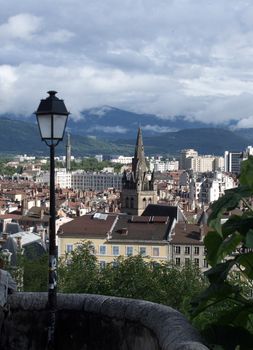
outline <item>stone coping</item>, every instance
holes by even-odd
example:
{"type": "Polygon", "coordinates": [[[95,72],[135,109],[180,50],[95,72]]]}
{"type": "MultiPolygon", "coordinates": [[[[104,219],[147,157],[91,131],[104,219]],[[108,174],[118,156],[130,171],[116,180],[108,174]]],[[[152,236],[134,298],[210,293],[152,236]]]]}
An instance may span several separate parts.
{"type": "MultiPolygon", "coordinates": [[[[161,350],[208,350],[208,348],[204,345],[200,336],[181,313],[170,307],[146,301],[132,299],[98,295],[84,294],[65,294],[57,293],[57,309],[60,311],[78,311],[115,320],[120,320],[134,322],[150,330],[156,337],[161,350]]],[[[20,292],[9,296],[8,301],[13,312],[16,310],[22,311],[38,311],[46,309],[47,301],[47,293],[26,293],[20,292]]]]}

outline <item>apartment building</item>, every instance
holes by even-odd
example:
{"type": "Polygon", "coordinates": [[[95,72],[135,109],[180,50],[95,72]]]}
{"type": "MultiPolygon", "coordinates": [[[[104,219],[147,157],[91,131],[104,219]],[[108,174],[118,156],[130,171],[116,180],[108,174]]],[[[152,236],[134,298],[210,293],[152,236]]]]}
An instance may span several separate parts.
{"type": "Polygon", "coordinates": [[[194,170],[192,171],[195,172],[201,172],[201,173],[214,171],[216,170],[220,170],[220,171],[224,170],[224,158],[222,157],[217,157],[209,155],[202,155],[204,156],[188,157],[185,162],[187,170],[188,169],[194,170]]]}
{"type": "Polygon", "coordinates": [[[102,172],[97,173],[97,172],[76,171],[71,173],[71,188],[75,189],[76,190],[88,190],[90,189],[94,191],[102,191],[109,188],[114,188],[118,190],[121,190],[122,186],[122,174],[102,172]]]}
{"type": "Polygon", "coordinates": [[[189,184],[189,198],[191,202],[196,201],[199,203],[204,203],[208,204],[213,202],[223,195],[226,190],[236,187],[237,185],[235,178],[225,173],[219,172],[210,173],[204,174],[197,176],[193,176],[189,184]]]}
{"type": "MultiPolygon", "coordinates": [[[[118,256],[127,257],[137,255],[150,258],[159,263],[171,261],[178,265],[183,265],[191,262],[204,271],[207,267],[203,238],[207,231],[207,225],[194,225],[181,221],[175,216],[158,216],[142,215],[144,216],[96,213],[80,216],[61,226],[58,232],[58,239],[59,255],[64,257],[66,253],[70,253],[75,249],[83,242],[90,241],[91,250],[96,256],[101,267],[103,267],[108,263],[113,263],[118,256]]],[[[178,211],[174,209],[174,214],[178,211]]]]}
{"type": "Polygon", "coordinates": [[[163,161],[156,159],[150,159],[149,162],[149,167],[150,171],[159,172],[164,173],[162,172],[173,171],[177,171],[179,168],[179,162],[175,160],[169,161],[170,160],[164,161],[163,161]]]}
{"type": "Polygon", "coordinates": [[[93,215],[85,215],[77,218],[61,226],[58,232],[59,255],[63,256],[67,253],[69,253],[79,245],[83,241],[91,241],[92,253],[96,254],[99,263],[102,267],[107,263],[113,262],[116,257],[121,256],[125,257],[140,254],[143,256],[148,256],[157,261],[168,260],[168,244],[167,237],[172,223],[168,217],[133,216],[131,215],[113,215],[97,213],[93,215]]]}
{"type": "MultiPolygon", "coordinates": [[[[122,181],[122,174],[113,173],[105,172],[87,172],[80,170],[74,172],[70,172],[65,169],[56,169],[55,174],[55,180],[56,186],[63,189],[70,188],[77,190],[85,190],[102,191],[109,188],[114,188],[121,191],[122,181]]],[[[45,184],[49,185],[49,172],[44,172],[35,178],[37,183],[45,184]]]]}
{"type": "Polygon", "coordinates": [[[132,162],[132,157],[128,156],[126,156],[120,155],[119,157],[111,159],[110,162],[114,163],[123,164],[131,164],[132,162]]]}
{"type": "Polygon", "coordinates": [[[224,168],[225,172],[229,172],[234,174],[238,174],[240,173],[240,169],[242,158],[242,152],[233,152],[225,151],[224,156],[224,168]]]}
{"type": "Polygon", "coordinates": [[[187,170],[185,169],[189,169],[188,166],[187,159],[190,158],[194,158],[198,156],[198,152],[193,149],[185,149],[181,151],[180,158],[180,169],[187,170]]]}
{"type": "Polygon", "coordinates": [[[199,267],[203,271],[207,269],[208,265],[205,254],[205,249],[203,241],[204,237],[208,231],[207,225],[188,224],[184,223],[177,223],[175,227],[170,239],[169,246],[169,256],[170,260],[174,262],[176,266],[186,265],[192,263],[199,267]]]}

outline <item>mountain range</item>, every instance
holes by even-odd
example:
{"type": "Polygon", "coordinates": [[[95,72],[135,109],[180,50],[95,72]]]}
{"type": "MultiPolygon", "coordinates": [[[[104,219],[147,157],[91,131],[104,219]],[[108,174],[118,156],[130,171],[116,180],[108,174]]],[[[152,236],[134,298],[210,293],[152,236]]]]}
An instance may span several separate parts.
{"type": "MultiPolygon", "coordinates": [[[[83,111],[79,119],[69,118],[67,128],[71,135],[72,153],[77,156],[94,155],[94,154],[115,155],[119,154],[132,155],[133,153],[138,127],[142,127],[145,151],[147,155],[161,154],[178,155],[181,149],[188,148],[194,148],[201,154],[213,154],[222,155],[225,150],[243,151],[247,145],[252,144],[253,136],[253,129],[243,129],[232,131],[226,126],[222,124],[215,128],[201,122],[190,121],[185,116],[179,116],[168,119],[160,118],[154,115],[146,114],[139,114],[107,106],[99,108],[95,108],[83,111]]],[[[0,154],[20,154],[25,153],[29,154],[44,155],[48,155],[48,150],[46,146],[40,139],[38,127],[34,116],[25,118],[20,116],[10,115],[2,115],[0,118],[0,128],[1,132],[0,145],[0,154]]],[[[60,154],[65,154],[65,141],[62,141],[57,148],[57,152],[60,154]]]]}

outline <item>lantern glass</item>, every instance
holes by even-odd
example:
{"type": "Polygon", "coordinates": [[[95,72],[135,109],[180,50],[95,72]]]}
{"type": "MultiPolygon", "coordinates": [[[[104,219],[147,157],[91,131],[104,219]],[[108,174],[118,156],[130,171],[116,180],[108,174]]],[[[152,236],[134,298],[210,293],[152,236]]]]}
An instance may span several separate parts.
{"type": "Polygon", "coordinates": [[[56,139],[62,140],[64,135],[65,128],[68,116],[69,115],[54,115],[54,127],[53,138],[56,139]]]}
{"type": "Polygon", "coordinates": [[[62,140],[63,138],[68,115],[41,114],[37,114],[37,118],[40,131],[42,140],[62,140]]]}

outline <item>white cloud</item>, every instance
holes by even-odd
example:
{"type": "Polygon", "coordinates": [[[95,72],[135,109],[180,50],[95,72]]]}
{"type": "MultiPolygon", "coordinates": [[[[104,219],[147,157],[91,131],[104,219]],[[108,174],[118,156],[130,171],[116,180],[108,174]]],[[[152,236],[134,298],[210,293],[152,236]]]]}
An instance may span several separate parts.
{"type": "Polygon", "coordinates": [[[59,97],[64,98],[75,119],[83,109],[104,105],[108,105],[144,113],[154,113],[164,117],[176,115],[186,115],[188,119],[214,123],[227,122],[232,119],[245,121],[252,115],[253,107],[253,29],[252,25],[253,13],[253,3],[247,1],[229,0],[210,1],[194,0],[145,0],[127,0],[123,2],[115,0],[84,2],[80,0],[67,0],[55,1],[53,7],[51,1],[27,0],[23,2],[12,0],[1,5],[0,22],[1,53],[0,60],[0,112],[29,113],[35,109],[39,100],[44,97],[47,90],[54,89],[59,90],[59,97]]]}
{"type": "Polygon", "coordinates": [[[253,116],[249,116],[251,117],[241,119],[236,125],[234,128],[234,129],[247,128],[253,128],[253,116]]]}
{"type": "Polygon", "coordinates": [[[101,107],[93,108],[88,112],[91,114],[98,117],[103,117],[106,113],[112,109],[112,107],[108,106],[103,106],[101,107]]]}
{"type": "Polygon", "coordinates": [[[143,129],[141,130],[152,131],[155,133],[160,133],[173,132],[178,130],[174,128],[165,127],[162,127],[158,125],[145,125],[140,127],[143,129]]]}
{"type": "Polygon", "coordinates": [[[64,29],[60,29],[53,32],[49,32],[44,35],[40,37],[40,41],[44,43],[44,44],[48,43],[59,43],[61,44],[69,41],[76,35],[72,32],[64,29]]]}
{"type": "Polygon", "coordinates": [[[31,39],[34,34],[40,29],[41,25],[41,18],[27,13],[21,13],[14,16],[9,17],[6,22],[1,25],[0,26],[0,38],[5,40],[12,39],[31,39]]]}
{"type": "Polygon", "coordinates": [[[101,131],[103,131],[105,133],[113,133],[124,134],[128,131],[127,129],[120,126],[106,126],[98,125],[93,127],[92,127],[88,129],[88,132],[101,131]]]}

